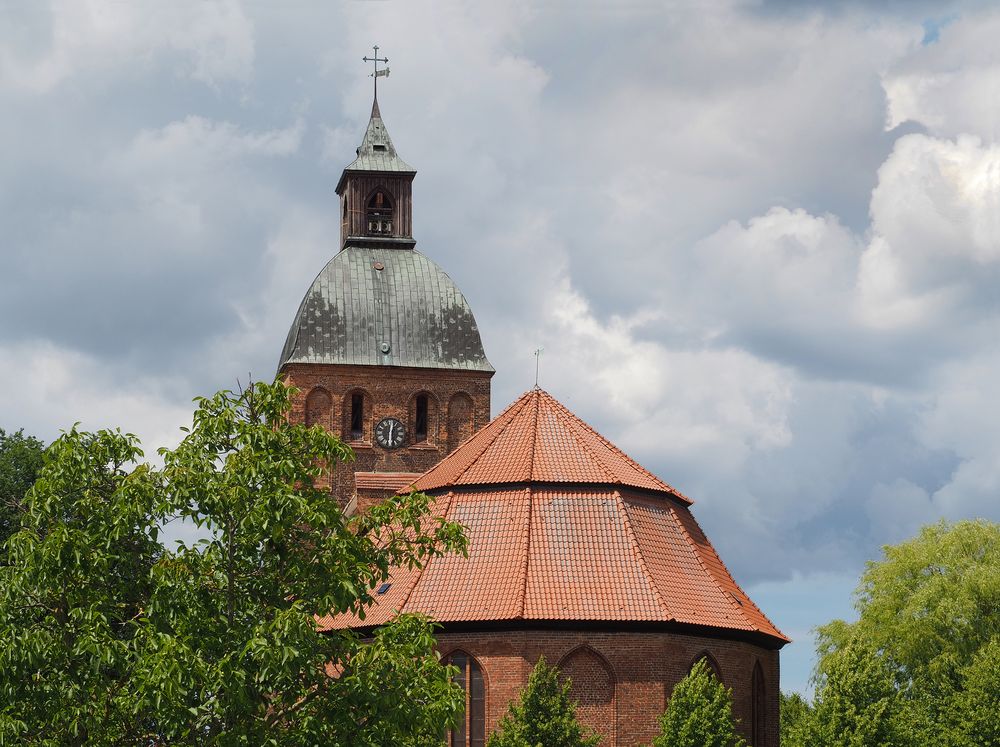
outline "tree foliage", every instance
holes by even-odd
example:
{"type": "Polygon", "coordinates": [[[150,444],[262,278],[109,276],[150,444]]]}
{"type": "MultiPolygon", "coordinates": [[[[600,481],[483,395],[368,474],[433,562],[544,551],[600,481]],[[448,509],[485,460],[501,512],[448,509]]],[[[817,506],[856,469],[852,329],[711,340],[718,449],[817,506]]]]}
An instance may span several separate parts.
{"type": "Polygon", "coordinates": [[[653,740],[653,747],[740,747],[746,743],[737,733],[734,719],[732,714],[731,691],[718,680],[704,659],[700,659],[692,668],[688,675],[675,685],[665,712],[660,719],[661,733],[653,740]]]}
{"type": "Polygon", "coordinates": [[[492,734],[488,742],[488,747],[593,747],[600,743],[600,736],[586,733],[576,716],[576,707],[570,696],[571,683],[568,679],[563,683],[559,682],[558,668],[548,666],[542,656],[536,664],[518,701],[510,704],[507,714],[502,717],[497,731],[492,734]]]}
{"type": "Polygon", "coordinates": [[[24,497],[28,490],[34,483],[42,467],[44,456],[44,444],[33,437],[24,435],[22,430],[8,434],[0,427],[0,549],[7,539],[19,526],[24,497]]]}
{"type": "Polygon", "coordinates": [[[807,744],[808,736],[813,710],[811,705],[798,693],[787,694],[783,692],[780,695],[780,743],[786,747],[800,747],[807,744]]]}
{"type": "Polygon", "coordinates": [[[347,446],[318,426],[308,428],[288,422],[291,391],[279,382],[199,400],[189,434],[175,450],[162,451],[163,469],[145,466],[136,438],[116,432],[82,433],[73,428],[53,445],[40,479],[27,495],[24,528],[9,540],[10,566],[0,570],[0,743],[49,745],[190,744],[237,745],[417,745],[438,743],[443,727],[462,709],[462,694],[436,659],[430,622],[406,615],[365,641],[349,631],[319,632],[316,614],[351,612],[362,617],[392,565],[417,566],[440,552],[465,550],[460,527],[428,516],[428,497],[418,494],[391,499],[360,516],[345,517],[327,491],[317,487],[336,464],[352,458],[347,446]],[[166,550],[158,542],[158,526],[177,516],[199,525],[210,538],[166,550]]]}
{"type": "Polygon", "coordinates": [[[837,620],[819,629],[819,660],[816,672],[816,704],[808,744],[839,745],[963,745],[996,744],[998,730],[996,684],[1000,660],[1000,525],[984,521],[966,521],[953,524],[939,523],[925,528],[912,540],[885,548],[883,559],[868,565],[855,596],[859,617],[853,624],[837,620]]]}

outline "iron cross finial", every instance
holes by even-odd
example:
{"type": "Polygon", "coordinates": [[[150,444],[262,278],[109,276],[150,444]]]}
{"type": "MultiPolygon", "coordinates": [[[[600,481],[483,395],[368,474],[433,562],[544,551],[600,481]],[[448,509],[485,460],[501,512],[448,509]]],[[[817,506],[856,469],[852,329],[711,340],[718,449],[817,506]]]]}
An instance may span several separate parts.
{"type": "Polygon", "coordinates": [[[388,77],[390,71],[388,67],[380,71],[378,67],[379,62],[388,64],[388,58],[378,58],[378,52],[379,48],[378,45],[373,45],[374,55],[371,59],[366,55],[362,61],[374,63],[374,72],[369,76],[374,78],[374,94],[377,101],[377,82],[379,77],[388,77]]]}
{"type": "Polygon", "coordinates": [[[536,360],[535,383],[535,388],[538,389],[539,387],[539,368],[540,358],[542,353],[544,349],[540,347],[534,351],[534,353],[536,360]]]}

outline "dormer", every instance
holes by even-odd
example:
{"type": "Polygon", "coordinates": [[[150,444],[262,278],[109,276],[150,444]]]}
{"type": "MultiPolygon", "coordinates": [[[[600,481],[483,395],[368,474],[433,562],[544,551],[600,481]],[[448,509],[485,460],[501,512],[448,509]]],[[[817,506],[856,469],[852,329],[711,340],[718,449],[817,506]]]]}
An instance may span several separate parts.
{"type": "Polygon", "coordinates": [[[357,157],[343,172],[336,189],[341,202],[341,248],[354,245],[396,247],[410,250],[415,244],[412,234],[412,182],[416,172],[398,156],[381,116],[376,99],[373,105],[371,116],[363,141],[356,151],[357,157]]]}

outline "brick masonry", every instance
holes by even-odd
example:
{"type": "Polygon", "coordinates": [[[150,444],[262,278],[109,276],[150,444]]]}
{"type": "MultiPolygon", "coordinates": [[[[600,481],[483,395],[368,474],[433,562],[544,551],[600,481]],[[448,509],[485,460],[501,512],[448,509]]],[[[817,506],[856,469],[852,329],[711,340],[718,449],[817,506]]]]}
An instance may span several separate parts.
{"type": "MultiPolygon", "coordinates": [[[[320,423],[343,438],[355,452],[356,460],[335,470],[332,490],[341,506],[347,506],[356,495],[354,472],[402,472],[421,473],[429,469],[490,420],[490,372],[407,367],[288,364],[281,370],[286,382],[299,390],[293,401],[291,416],[294,422],[320,423]],[[395,417],[406,426],[406,442],[399,449],[383,449],[374,442],[374,425],[386,417],[395,417]],[[351,397],[356,391],[365,395],[363,438],[353,441],[350,436],[351,397]],[[415,443],[416,396],[423,393],[428,395],[428,433],[426,442],[415,443]]],[[[384,490],[357,496],[360,508],[388,495],[384,490]]]]}
{"type": "Polygon", "coordinates": [[[696,661],[708,653],[724,684],[733,690],[733,706],[742,736],[751,741],[751,682],[755,665],[760,663],[764,687],[763,739],[753,747],[778,747],[779,705],[779,652],[746,642],[664,632],[656,632],[529,629],[503,632],[443,632],[438,635],[439,650],[444,658],[459,650],[471,655],[483,670],[486,687],[486,731],[491,734],[510,702],[518,697],[534,664],[542,655],[572,679],[572,695],[579,703],[579,719],[603,735],[602,747],[630,747],[649,744],[659,732],[657,720],[664,710],[672,689],[696,661]]]}

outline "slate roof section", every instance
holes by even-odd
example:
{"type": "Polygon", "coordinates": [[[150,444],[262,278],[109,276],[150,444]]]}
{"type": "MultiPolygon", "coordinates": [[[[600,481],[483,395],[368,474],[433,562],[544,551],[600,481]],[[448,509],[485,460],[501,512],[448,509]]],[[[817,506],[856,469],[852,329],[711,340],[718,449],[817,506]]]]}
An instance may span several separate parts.
{"type": "Polygon", "coordinates": [[[486,356],[474,315],[464,296],[447,274],[434,262],[416,250],[401,251],[389,248],[349,246],[334,256],[312,283],[293,320],[278,365],[279,372],[287,364],[300,363],[423,367],[494,372],[486,356]]]}
{"type": "Polygon", "coordinates": [[[658,623],[714,629],[721,634],[749,635],[778,648],[788,641],[737,585],[690,513],[688,500],[636,464],[542,390],[528,392],[413,485],[434,496],[434,514],[464,524],[469,541],[468,557],[452,554],[430,559],[423,569],[393,568],[391,590],[377,598],[364,620],[348,613],[319,619],[322,630],[382,625],[401,611],[426,614],[442,623],[502,623],[508,621],[658,623]]]}

